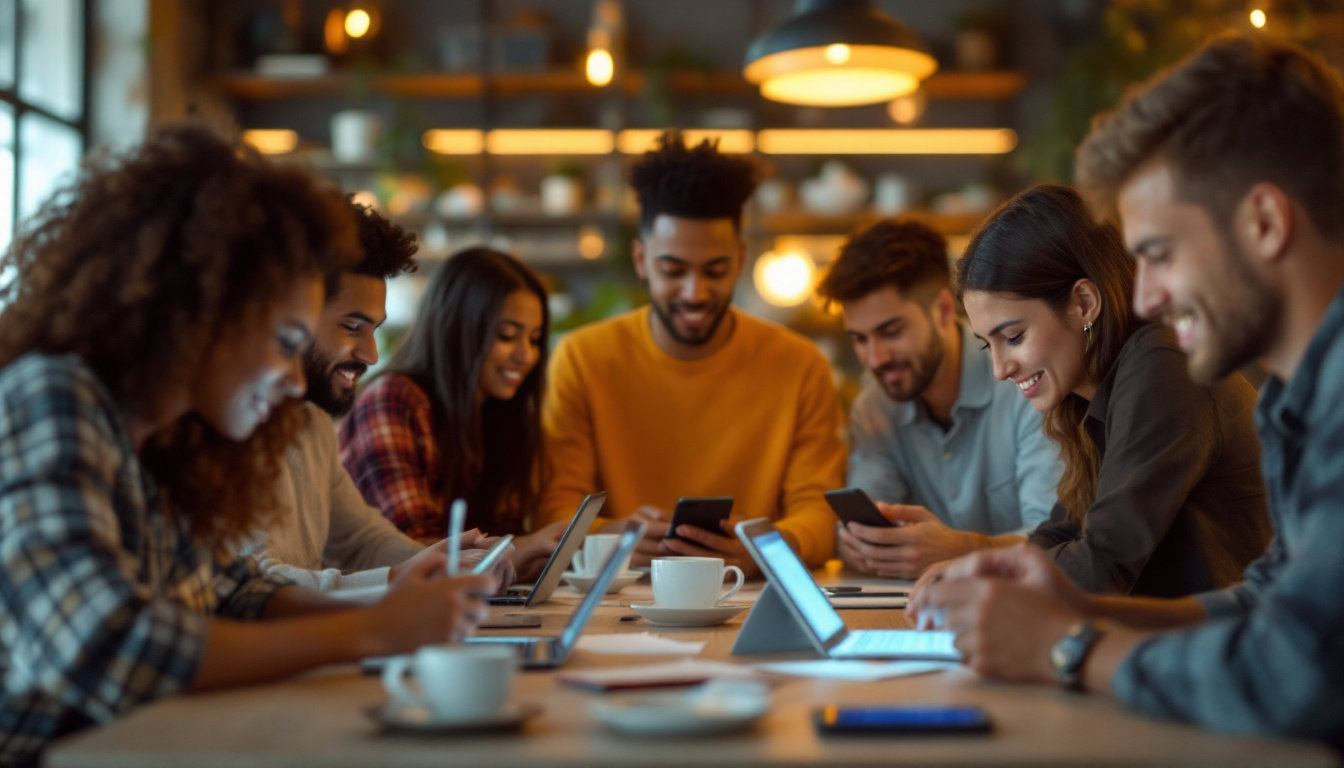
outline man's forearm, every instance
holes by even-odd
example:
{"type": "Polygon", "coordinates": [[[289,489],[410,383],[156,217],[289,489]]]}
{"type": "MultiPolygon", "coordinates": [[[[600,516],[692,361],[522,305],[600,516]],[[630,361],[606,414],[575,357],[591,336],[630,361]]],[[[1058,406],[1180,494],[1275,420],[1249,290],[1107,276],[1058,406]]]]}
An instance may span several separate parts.
{"type": "Polygon", "coordinates": [[[1108,625],[1092,649],[1084,665],[1082,679],[1085,690],[1113,695],[1111,683],[1116,671],[1137,645],[1148,636],[1150,632],[1116,625],[1108,625]]]}
{"type": "Polygon", "coordinates": [[[1090,617],[1105,619],[1137,629],[1162,629],[1189,626],[1203,622],[1208,617],[1204,608],[1197,598],[1189,597],[1170,599],[1096,595],[1090,596],[1084,610],[1090,617]]]}
{"type": "Polygon", "coordinates": [[[269,620],[299,617],[352,609],[355,604],[318,591],[297,585],[290,585],[277,590],[268,601],[262,619],[269,620]]]}
{"type": "MultiPolygon", "coordinates": [[[[251,622],[212,618],[200,666],[188,689],[195,691],[259,682],[295,673],[324,664],[350,661],[381,652],[374,641],[369,625],[368,610],[327,598],[323,598],[343,609],[319,615],[284,614],[291,617],[275,621],[251,622]]],[[[296,588],[288,588],[277,593],[271,600],[272,605],[285,592],[296,588]]],[[[317,610],[316,601],[308,606],[311,614],[317,610]]],[[[298,590],[319,597],[325,596],[305,590],[298,590]]]]}

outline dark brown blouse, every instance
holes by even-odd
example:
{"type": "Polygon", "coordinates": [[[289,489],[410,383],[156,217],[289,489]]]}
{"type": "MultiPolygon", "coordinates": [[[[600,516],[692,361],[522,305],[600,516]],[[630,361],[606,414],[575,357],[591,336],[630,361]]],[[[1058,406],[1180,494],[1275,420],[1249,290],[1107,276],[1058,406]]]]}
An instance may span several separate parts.
{"type": "Polygon", "coordinates": [[[1080,527],[1068,521],[1066,508],[1056,503],[1050,518],[1032,533],[1029,541],[1047,550],[1079,586],[1089,591],[1170,597],[1189,595],[1239,582],[1246,565],[1265,551],[1270,535],[1253,413],[1257,394],[1239,373],[1208,387],[1195,384],[1187,374],[1185,357],[1168,328],[1153,322],[1132,333],[1097,389],[1084,418],[1084,426],[1102,457],[1095,496],[1080,527]]]}

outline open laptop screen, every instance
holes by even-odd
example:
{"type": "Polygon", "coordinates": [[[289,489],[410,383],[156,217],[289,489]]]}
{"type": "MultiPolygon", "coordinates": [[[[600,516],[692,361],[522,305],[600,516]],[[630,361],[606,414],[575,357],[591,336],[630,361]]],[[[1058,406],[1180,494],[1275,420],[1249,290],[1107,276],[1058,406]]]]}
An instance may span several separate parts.
{"type": "Polygon", "coordinates": [[[777,530],[772,530],[751,539],[773,578],[775,585],[786,593],[785,597],[794,604],[813,632],[824,644],[845,627],[843,620],[832,606],[802,562],[777,530]]]}
{"type": "Polygon", "coordinates": [[[560,656],[565,655],[578,639],[589,619],[604,597],[608,587],[623,567],[645,530],[645,523],[637,520],[628,520],[615,549],[607,559],[583,600],[571,616],[569,621],[559,636],[560,656]]]}

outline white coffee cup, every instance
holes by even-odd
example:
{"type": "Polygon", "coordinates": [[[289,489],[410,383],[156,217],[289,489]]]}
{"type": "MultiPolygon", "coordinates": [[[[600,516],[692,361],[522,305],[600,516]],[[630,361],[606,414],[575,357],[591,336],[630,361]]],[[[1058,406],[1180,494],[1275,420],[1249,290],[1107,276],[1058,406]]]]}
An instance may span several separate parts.
{"type": "Polygon", "coordinates": [[[709,557],[674,557],[653,559],[651,571],[655,605],[659,607],[678,608],[710,608],[737,593],[744,584],[744,572],[736,566],[726,566],[723,559],[709,557]],[[736,583],[721,595],[725,570],[736,574],[736,583]]]}
{"type": "MultiPolygon", "coordinates": [[[[571,562],[571,567],[575,573],[584,576],[596,576],[611,555],[618,547],[621,534],[589,534],[585,537],[582,549],[575,554],[571,562]]],[[[628,568],[629,556],[620,568],[622,572],[628,568]]]]}
{"type": "Polygon", "coordinates": [[[413,655],[392,657],[383,669],[383,684],[394,704],[400,707],[423,707],[438,721],[461,721],[485,718],[497,713],[507,701],[518,662],[516,651],[512,647],[484,645],[437,645],[420,647],[413,655]],[[419,690],[412,690],[404,678],[409,670],[419,690]]]}

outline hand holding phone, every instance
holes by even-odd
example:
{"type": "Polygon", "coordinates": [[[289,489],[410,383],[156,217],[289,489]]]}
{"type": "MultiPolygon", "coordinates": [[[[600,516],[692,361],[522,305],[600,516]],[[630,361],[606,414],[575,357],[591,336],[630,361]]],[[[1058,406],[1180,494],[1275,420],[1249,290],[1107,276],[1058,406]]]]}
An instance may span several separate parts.
{"type": "Polygon", "coordinates": [[[488,573],[506,553],[509,549],[514,538],[512,534],[506,534],[500,538],[486,554],[470,571],[470,575],[478,575],[488,573]]]}
{"type": "Polygon", "coordinates": [[[878,509],[864,491],[858,488],[847,488],[824,492],[824,497],[839,519],[846,524],[853,522],[872,527],[896,527],[896,524],[887,519],[878,509]]]}
{"type": "Polygon", "coordinates": [[[671,522],[668,527],[667,538],[673,538],[699,546],[698,542],[691,542],[675,534],[679,525],[691,525],[721,536],[730,537],[721,524],[729,518],[733,504],[733,497],[684,497],[679,499],[674,509],[671,522]]]}

